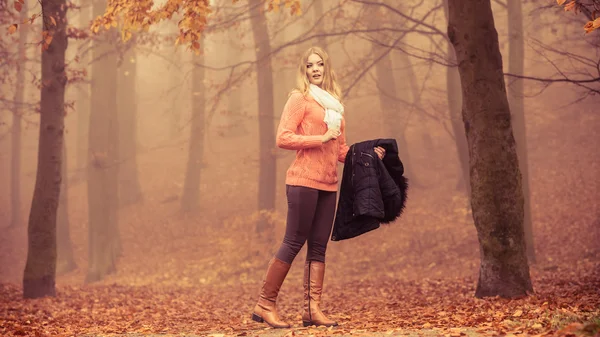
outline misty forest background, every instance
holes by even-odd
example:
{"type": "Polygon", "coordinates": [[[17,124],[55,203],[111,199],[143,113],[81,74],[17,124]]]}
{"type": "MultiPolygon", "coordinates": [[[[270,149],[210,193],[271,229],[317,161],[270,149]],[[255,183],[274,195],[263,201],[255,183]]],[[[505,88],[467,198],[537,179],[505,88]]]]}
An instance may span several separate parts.
{"type": "MultiPolygon", "coordinates": [[[[301,1],[301,15],[289,15],[286,9],[264,12],[260,1],[216,0],[197,54],[175,43],[177,17],[151,27],[124,43],[117,28],[89,35],[90,19],[103,14],[107,3],[80,0],[68,12],[69,31],[63,176],[57,220],[58,235],[57,291],[64,296],[88,289],[103,289],[104,296],[116,296],[125,285],[144,295],[145,289],[213,289],[242,287],[236,298],[216,309],[225,317],[228,306],[236,306],[236,319],[247,321],[268,261],[283,238],[286,210],[285,173],[296,152],[276,148],[274,134],[288,93],[293,89],[300,55],[313,44],[329,52],[344,93],[348,144],[375,138],[396,138],[410,184],[408,208],[398,221],[352,240],[330,243],[328,247],[325,304],[334,316],[343,320],[347,305],[359,312],[373,307],[333,302],[355,286],[365,298],[387,297],[395,289],[416,289],[414,298],[447,300],[439,292],[457,286],[472,296],[479,272],[479,245],[469,203],[468,155],[461,113],[461,86],[452,48],[446,37],[447,13],[444,1],[301,1]],[[414,285],[431,281],[430,293],[414,285]],[[369,282],[382,282],[389,287],[369,288],[369,282]]],[[[600,34],[583,34],[584,15],[564,12],[554,1],[491,1],[501,50],[526,200],[525,219],[528,254],[534,290],[543,293],[548,286],[544,281],[581,285],[590,296],[600,283],[600,117],[598,113],[600,34]]],[[[40,24],[23,25],[13,34],[1,35],[0,156],[0,284],[13,290],[21,287],[27,254],[27,223],[34,189],[38,152],[40,84],[40,24]]],[[[282,288],[281,307],[285,317],[300,308],[303,248],[282,288]]],[[[41,12],[38,3],[27,0],[28,8],[1,13],[3,25],[41,12]]],[[[548,317],[548,324],[559,324],[551,319],[568,320],[568,314],[548,317]]],[[[194,293],[196,297],[209,296],[214,302],[219,294],[194,293]]],[[[410,294],[398,301],[411,302],[410,294]]]]}

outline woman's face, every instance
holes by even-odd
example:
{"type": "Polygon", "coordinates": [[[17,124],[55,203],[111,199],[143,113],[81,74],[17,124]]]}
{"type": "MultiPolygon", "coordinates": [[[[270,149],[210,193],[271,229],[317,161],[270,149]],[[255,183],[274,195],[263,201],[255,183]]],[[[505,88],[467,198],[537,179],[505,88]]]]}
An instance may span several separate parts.
{"type": "Polygon", "coordinates": [[[315,54],[311,54],[307,59],[306,68],[306,75],[308,78],[310,83],[316,85],[320,87],[323,82],[324,70],[324,64],[322,59],[319,55],[315,54]]]}

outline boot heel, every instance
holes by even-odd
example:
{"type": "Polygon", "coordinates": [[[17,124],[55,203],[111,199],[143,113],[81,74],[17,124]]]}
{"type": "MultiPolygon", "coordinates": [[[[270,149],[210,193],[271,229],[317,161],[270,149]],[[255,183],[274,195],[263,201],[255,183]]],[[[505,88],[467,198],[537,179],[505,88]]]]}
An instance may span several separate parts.
{"type": "Polygon", "coordinates": [[[313,323],[309,321],[303,321],[303,327],[307,327],[313,325],[313,323]]]}
{"type": "Polygon", "coordinates": [[[251,318],[253,318],[251,319],[257,322],[262,323],[264,322],[264,319],[261,317],[253,313],[251,318]]]}

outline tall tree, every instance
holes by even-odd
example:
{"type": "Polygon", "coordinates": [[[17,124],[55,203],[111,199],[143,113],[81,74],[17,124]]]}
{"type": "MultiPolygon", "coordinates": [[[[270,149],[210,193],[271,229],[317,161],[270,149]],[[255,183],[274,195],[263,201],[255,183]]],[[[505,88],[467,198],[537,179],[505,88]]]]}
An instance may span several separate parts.
{"type": "MultiPolygon", "coordinates": [[[[229,119],[228,128],[231,134],[238,136],[238,137],[248,133],[246,124],[246,120],[244,116],[244,107],[242,103],[242,99],[244,92],[244,86],[238,83],[230,88],[229,87],[227,95],[228,113],[229,119]]],[[[229,43],[225,48],[233,48],[237,50],[242,48],[241,43],[242,39],[239,38],[239,33],[240,27],[233,27],[228,29],[226,33],[229,43]]],[[[242,62],[242,53],[234,52],[228,52],[228,60],[230,65],[235,65],[242,62]]]]}
{"type": "Polygon", "coordinates": [[[490,0],[448,0],[449,19],[448,26],[448,36],[455,49],[461,81],[463,102],[462,114],[469,149],[470,181],[472,193],[472,209],[479,240],[481,259],[479,278],[475,297],[498,296],[508,298],[521,297],[533,292],[526,252],[523,223],[524,201],[516,147],[511,124],[511,116],[503,77],[502,60],[498,43],[498,36],[494,23],[490,0]]]}
{"type": "MultiPolygon", "coordinates": [[[[535,255],[532,224],[530,197],[528,158],[525,115],[524,104],[523,79],[516,77],[512,77],[508,79],[508,98],[513,118],[513,124],[515,135],[517,152],[519,160],[519,166],[522,176],[522,180],[524,199],[524,224],[527,254],[528,258],[531,263],[535,262],[535,255]]],[[[523,34],[522,1],[518,0],[507,0],[508,18],[509,52],[508,72],[513,75],[522,76],[524,73],[524,57],[525,51],[523,34]]]]}
{"type": "Polygon", "coordinates": [[[398,145],[398,149],[404,164],[405,175],[412,180],[417,180],[410,164],[410,158],[408,148],[404,132],[405,128],[406,115],[402,115],[402,113],[407,113],[406,109],[402,109],[396,97],[400,95],[400,100],[407,102],[408,98],[407,91],[397,88],[396,81],[393,70],[392,62],[390,54],[390,50],[377,44],[373,44],[374,55],[379,56],[383,53],[386,53],[378,62],[375,67],[378,83],[380,105],[384,116],[382,119],[385,123],[389,137],[396,139],[398,145]]]}
{"type": "MultiPolygon", "coordinates": [[[[77,100],[75,104],[75,109],[77,116],[77,129],[76,156],[76,160],[78,171],[78,176],[83,177],[87,176],[85,167],[88,162],[88,130],[90,114],[90,99],[91,89],[88,75],[83,82],[78,84],[77,100]]],[[[89,65],[91,61],[91,52],[86,46],[90,45],[91,39],[82,39],[79,45],[79,54],[80,66],[89,74],[89,65]]],[[[91,20],[91,6],[89,1],[80,0],[80,9],[79,24],[82,30],[89,29],[91,20]]]]}
{"type": "MultiPolygon", "coordinates": [[[[321,0],[314,0],[313,2],[314,10],[313,15],[314,13],[314,22],[321,19],[323,23],[325,22],[324,14],[323,1],[321,0]]],[[[323,49],[327,51],[327,46],[328,48],[327,41],[325,35],[324,24],[321,24],[316,27],[316,34],[318,34],[317,41],[318,46],[323,49]]]]}
{"type": "Polygon", "coordinates": [[[42,51],[41,64],[41,90],[38,158],[36,178],[28,226],[28,251],[23,280],[23,298],[36,298],[46,296],[55,296],[56,258],[56,222],[60,191],[61,179],[62,147],[64,139],[64,97],[67,78],[65,70],[65,55],[67,47],[67,7],[66,0],[41,0],[44,30],[53,37],[49,46],[44,44],[46,48],[42,51]]]}
{"type": "Polygon", "coordinates": [[[125,43],[120,43],[121,51],[119,54],[118,66],[117,89],[117,109],[119,137],[119,148],[118,153],[120,158],[118,170],[118,199],[121,206],[133,204],[140,201],[142,197],[141,187],[138,175],[137,164],[137,103],[137,89],[136,85],[137,73],[137,55],[135,49],[137,35],[125,43]]]}
{"type": "Polygon", "coordinates": [[[70,226],[68,214],[68,169],[67,142],[64,140],[62,148],[62,157],[63,159],[61,172],[62,180],[61,189],[57,214],[57,253],[56,274],[61,275],[76,269],[77,265],[74,258],[70,233],[70,226]]]}
{"type": "MultiPolygon", "coordinates": [[[[11,226],[16,227],[21,225],[22,218],[21,209],[21,126],[23,110],[25,83],[26,51],[26,44],[28,36],[28,29],[20,28],[19,40],[17,48],[18,66],[17,65],[16,83],[11,133],[11,226]]],[[[27,21],[28,16],[28,6],[26,1],[21,8],[20,17],[21,22],[27,21]]]]}
{"type": "MultiPolygon", "coordinates": [[[[202,54],[193,59],[194,67],[192,73],[192,107],[188,159],[183,189],[182,204],[182,211],[188,211],[194,209],[198,205],[200,197],[200,183],[204,151],[205,127],[205,86],[204,82],[205,78],[205,72],[203,62],[204,58],[202,54]]],[[[203,40],[201,40],[203,46],[203,40]]]]}
{"type": "MultiPolygon", "coordinates": [[[[405,135],[406,124],[409,116],[407,109],[402,108],[400,102],[408,102],[408,91],[404,89],[400,89],[397,85],[392,62],[391,53],[392,49],[382,45],[375,39],[372,44],[373,55],[379,59],[375,66],[376,76],[377,76],[380,106],[382,113],[387,136],[396,139],[398,145],[398,149],[403,161],[405,174],[413,183],[417,180],[414,174],[412,167],[405,135]]],[[[382,14],[381,6],[367,5],[366,11],[366,15],[369,20],[369,25],[371,29],[375,29],[379,25],[377,20],[382,14]]],[[[408,57],[400,57],[400,61],[409,62],[408,57]]],[[[381,34],[380,37],[385,38],[381,34]]]]}
{"type": "Polygon", "coordinates": [[[173,40],[173,45],[165,47],[170,51],[169,63],[168,67],[170,71],[167,79],[168,87],[168,94],[172,99],[167,109],[167,113],[169,121],[169,137],[172,139],[179,137],[181,133],[181,119],[183,107],[182,90],[181,90],[183,79],[182,73],[179,67],[183,62],[182,48],[174,44],[174,42],[178,33],[178,29],[176,25],[170,24],[168,29],[169,35],[173,40]]]}
{"type": "MultiPolygon", "coordinates": [[[[117,202],[118,191],[117,180],[118,166],[117,162],[118,156],[117,93],[117,57],[113,43],[119,38],[115,29],[96,35],[92,53],[93,64],[91,66],[91,111],[88,143],[89,147],[90,161],[88,168],[89,261],[86,282],[92,282],[100,280],[106,275],[115,270],[116,260],[120,250],[118,231],[117,202]]],[[[93,4],[93,11],[95,17],[104,13],[106,2],[97,0],[93,4]]]]}
{"type": "MultiPolygon", "coordinates": [[[[426,116],[420,111],[423,111],[421,100],[422,90],[419,84],[416,72],[410,58],[406,52],[401,51],[394,54],[398,55],[394,59],[396,66],[394,67],[401,67],[402,71],[402,77],[407,79],[411,96],[411,105],[409,118],[416,117],[418,121],[420,135],[426,152],[432,151],[434,147],[432,138],[429,132],[429,128],[426,127],[426,116]]],[[[422,183],[416,180],[414,175],[412,181],[413,185],[422,183]]]]}
{"type": "MultiPolygon", "coordinates": [[[[276,157],[274,155],[275,144],[274,113],[273,99],[274,97],[271,58],[270,60],[271,49],[266,17],[264,7],[264,2],[260,0],[249,0],[252,30],[256,49],[258,108],[259,134],[259,156],[258,207],[259,210],[275,210],[276,157]]],[[[262,232],[266,225],[266,221],[259,221],[257,228],[257,232],[262,232]]]]}
{"type": "MultiPolygon", "coordinates": [[[[446,79],[447,99],[450,119],[461,171],[461,175],[459,179],[458,187],[464,187],[469,199],[471,193],[469,181],[469,156],[466,138],[464,132],[464,127],[462,121],[461,111],[462,101],[462,94],[460,86],[460,76],[456,65],[456,56],[453,48],[448,40],[447,55],[448,62],[452,65],[446,68],[446,79]]],[[[448,19],[448,0],[444,0],[444,10],[447,21],[448,19]]]]}

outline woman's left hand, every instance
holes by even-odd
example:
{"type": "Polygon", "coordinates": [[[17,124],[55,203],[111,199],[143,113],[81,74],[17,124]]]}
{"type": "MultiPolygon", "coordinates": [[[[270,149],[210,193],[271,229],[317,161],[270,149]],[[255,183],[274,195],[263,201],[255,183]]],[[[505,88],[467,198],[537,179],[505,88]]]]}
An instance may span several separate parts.
{"type": "Polygon", "coordinates": [[[383,159],[383,158],[385,155],[385,149],[379,146],[378,146],[374,148],[375,153],[378,155],[379,159],[383,159]]]}

